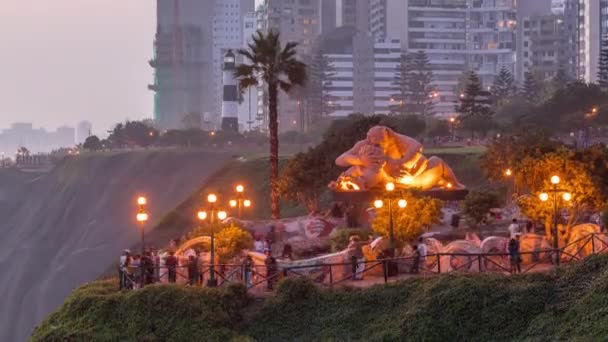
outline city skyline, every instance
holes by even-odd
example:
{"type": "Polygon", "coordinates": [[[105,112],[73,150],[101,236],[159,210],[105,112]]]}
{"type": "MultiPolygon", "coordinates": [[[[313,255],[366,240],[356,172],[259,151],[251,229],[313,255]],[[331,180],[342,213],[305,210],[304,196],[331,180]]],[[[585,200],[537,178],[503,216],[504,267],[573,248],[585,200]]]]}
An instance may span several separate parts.
{"type": "Polygon", "coordinates": [[[128,119],[135,120],[152,117],[153,94],[145,87],[153,78],[147,62],[153,55],[152,40],[156,23],[156,2],[146,0],[123,1],[115,0],[56,0],[52,2],[38,2],[31,0],[5,0],[0,8],[0,20],[3,24],[0,36],[3,46],[0,62],[4,65],[3,74],[0,78],[0,129],[9,128],[14,122],[31,122],[36,126],[52,130],[64,125],[75,126],[79,121],[88,120],[92,122],[96,133],[102,135],[114,124],[128,119]]]}

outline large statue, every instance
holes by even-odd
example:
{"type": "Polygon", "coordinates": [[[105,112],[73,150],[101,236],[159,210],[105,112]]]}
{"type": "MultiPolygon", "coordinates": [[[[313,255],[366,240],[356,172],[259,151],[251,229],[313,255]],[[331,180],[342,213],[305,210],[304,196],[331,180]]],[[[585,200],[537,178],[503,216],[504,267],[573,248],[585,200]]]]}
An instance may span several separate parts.
{"type": "Polygon", "coordinates": [[[336,159],[336,165],[350,168],[341,175],[338,180],[330,185],[338,190],[345,191],[368,190],[389,181],[394,183],[398,186],[406,188],[417,188],[422,190],[441,189],[463,189],[464,187],[457,179],[450,167],[442,160],[436,157],[426,158],[423,154],[423,146],[413,138],[399,134],[387,127],[381,126],[375,126],[368,131],[366,139],[356,143],[354,147],[336,159]]]}

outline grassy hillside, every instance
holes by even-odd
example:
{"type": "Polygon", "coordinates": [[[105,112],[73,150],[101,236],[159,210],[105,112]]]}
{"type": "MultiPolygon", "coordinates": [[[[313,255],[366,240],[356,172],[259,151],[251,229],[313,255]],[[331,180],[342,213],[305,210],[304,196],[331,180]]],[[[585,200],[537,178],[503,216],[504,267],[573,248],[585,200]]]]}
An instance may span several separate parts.
{"type": "MultiPolygon", "coordinates": [[[[219,205],[231,215],[236,215],[236,212],[229,210],[228,202],[234,195],[234,189],[237,184],[243,184],[246,188],[246,197],[251,199],[253,204],[251,208],[243,210],[243,219],[270,219],[269,194],[270,190],[269,171],[269,163],[268,158],[254,158],[243,161],[234,160],[230,162],[210,177],[201,187],[197,189],[173,210],[166,214],[156,227],[147,236],[147,240],[154,245],[163,246],[171,239],[181,237],[199,224],[195,215],[200,208],[205,208],[207,204],[206,196],[210,193],[216,193],[219,198],[219,205]]],[[[305,214],[305,210],[283,202],[282,207],[282,216],[287,217],[305,214]]],[[[282,166],[286,160],[282,158],[281,162],[282,166]]]]}
{"type": "Polygon", "coordinates": [[[277,293],[261,305],[247,299],[239,286],[227,289],[215,290],[169,286],[153,286],[137,292],[117,293],[109,282],[92,283],[75,291],[61,308],[47,319],[34,333],[33,341],[95,340],[196,341],[243,340],[274,341],[364,340],[369,341],[403,340],[416,341],[486,341],[605,340],[608,335],[608,256],[594,256],[583,262],[560,269],[558,274],[534,274],[510,277],[489,274],[453,275],[414,279],[389,285],[357,290],[353,289],[319,290],[307,281],[295,280],[284,282],[277,293]]]}

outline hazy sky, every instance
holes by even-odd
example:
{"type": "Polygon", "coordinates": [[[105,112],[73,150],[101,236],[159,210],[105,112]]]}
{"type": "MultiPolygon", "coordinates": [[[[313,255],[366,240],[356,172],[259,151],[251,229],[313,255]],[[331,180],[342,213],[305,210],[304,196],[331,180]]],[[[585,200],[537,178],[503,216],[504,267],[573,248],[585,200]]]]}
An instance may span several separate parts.
{"type": "Polygon", "coordinates": [[[85,119],[92,121],[94,133],[102,133],[113,124],[127,118],[134,119],[151,117],[153,106],[152,92],[147,89],[147,84],[151,82],[153,73],[147,62],[152,56],[156,20],[154,0],[0,0],[0,128],[6,128],[11,122],[32,122],[37,126],[53,129],[64,124],[75,126],[78,121],[85,119]]]}

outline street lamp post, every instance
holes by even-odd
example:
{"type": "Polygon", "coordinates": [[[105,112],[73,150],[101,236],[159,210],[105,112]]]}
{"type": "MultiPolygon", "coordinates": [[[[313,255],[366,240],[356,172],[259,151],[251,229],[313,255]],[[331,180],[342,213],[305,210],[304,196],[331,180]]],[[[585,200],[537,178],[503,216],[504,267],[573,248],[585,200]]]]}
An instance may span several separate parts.
{"type": "MultiPolygon", "coordinates": [[[[136,219],[140,225],[141,237],[141,258],[143,259],[145,252],[145,224],[148,219],[148,215],[145,207],[147,203],[147,198],[143,196],[139,196],[137,199],[137,203],[139,207],[138,212],[136,216],[136,219]]],[[[144,277],[143,267],[143,263],[140,265],[141,269],[141,279],[140,286],[143,287],[145,282],[144,277]]]]}
{"type": "Polygon", "coordinates": [[[137,212],[136,219],[140,225],[141,235],[141,254],[143,258],[145,250],[145,224],[148,219],[148,215],[145,208],[147,204],[147,198],[143,196],[139,196],[137,199],[137,203],[139,207],[138,214],[137,212]]]}
{"type": "Polygon", "coordinates": [[[449,118],[452,134],[452,141],[455,141],[455,126],[456,118],[454,117],[450,117],[450,120],[449,118]]]}
{"type": "Polygon", "coordinates": [[[557,212],[558,208],[557,197],[560,192],[564,201],[569,202],[572,198],[572,194],[565,190],[557,188],[560,182],[560,178],[556,175],[551,177],[552,188],[540,194],[540,200],[544,202],[548,201],[549,197],[549,193],[551,193],[553,198],[553,215],[552,220],[553,226],[552,230],[553,234],[553,246],[556,253],[556,265],[559,266],[560,260],[560,256],[558,251],[559,247],[558,231],[557,224],[558,226],[557,218],[558,220],[557,212]]]}
{"type": "Polygon", "coordinates": [[[209,213],[205,212],[207,211],[200,210],[197,214],[198,219],[202,222],[209,218],[210,222],[211,233],[210,252],[210,263],[211,261],[210,270],[210,276],[207,282],[208,287],[217,287],[217,280],[215,277],[215,238],[214,219],[216,215],[219,220],[223,220],[227,218],[227,213],[221,210],[217,211],[216,205],[217,201],[217,196],[214,194],[210,194],[207,196],[208,208],[209,213]]]}
{"type": "Polygon", "coordinates": [[[506,195],[506,203],[507,207],[511,202],[511,199],[510,192],[515,190],[514,189],[514,181],[512,177],[513,175],[513,171],[509,168],[508,168],[504,171],[504,175],[507,180],[508,180],[507,184],[506,195]]]}
{"type": "Polygon", "coordinates": [[[235,188],[236,194],[236,199],[233,199],[229,201],[229,205],[233,208],[237,207],[238,219],[242,219],[242,207],[249,208],[252,204],[251,200],[245,198],[244,193],[244,186],[239,184],[235,188]]]}
{"type": "MultiPolygon", "coordinates": [[[[387,200],[388,204],[389,216],[389,241],[392,255],[394,251],[395,246],[394,241],[394,234],[393,211],[393,201],[396,197],[392,195],[395,189],[395,184],[391,182],[386,184],[385,188],[388,193],[387,200]]],[[[407,205],[407,201],[404,199],[398,199],[397,203],[399,208],[405,208],[407,205]]],[[[383,200],[378,199],[374,201],[374,207],[378,208],[378,209],[382,208],[384,204],[383,200]]]]}

